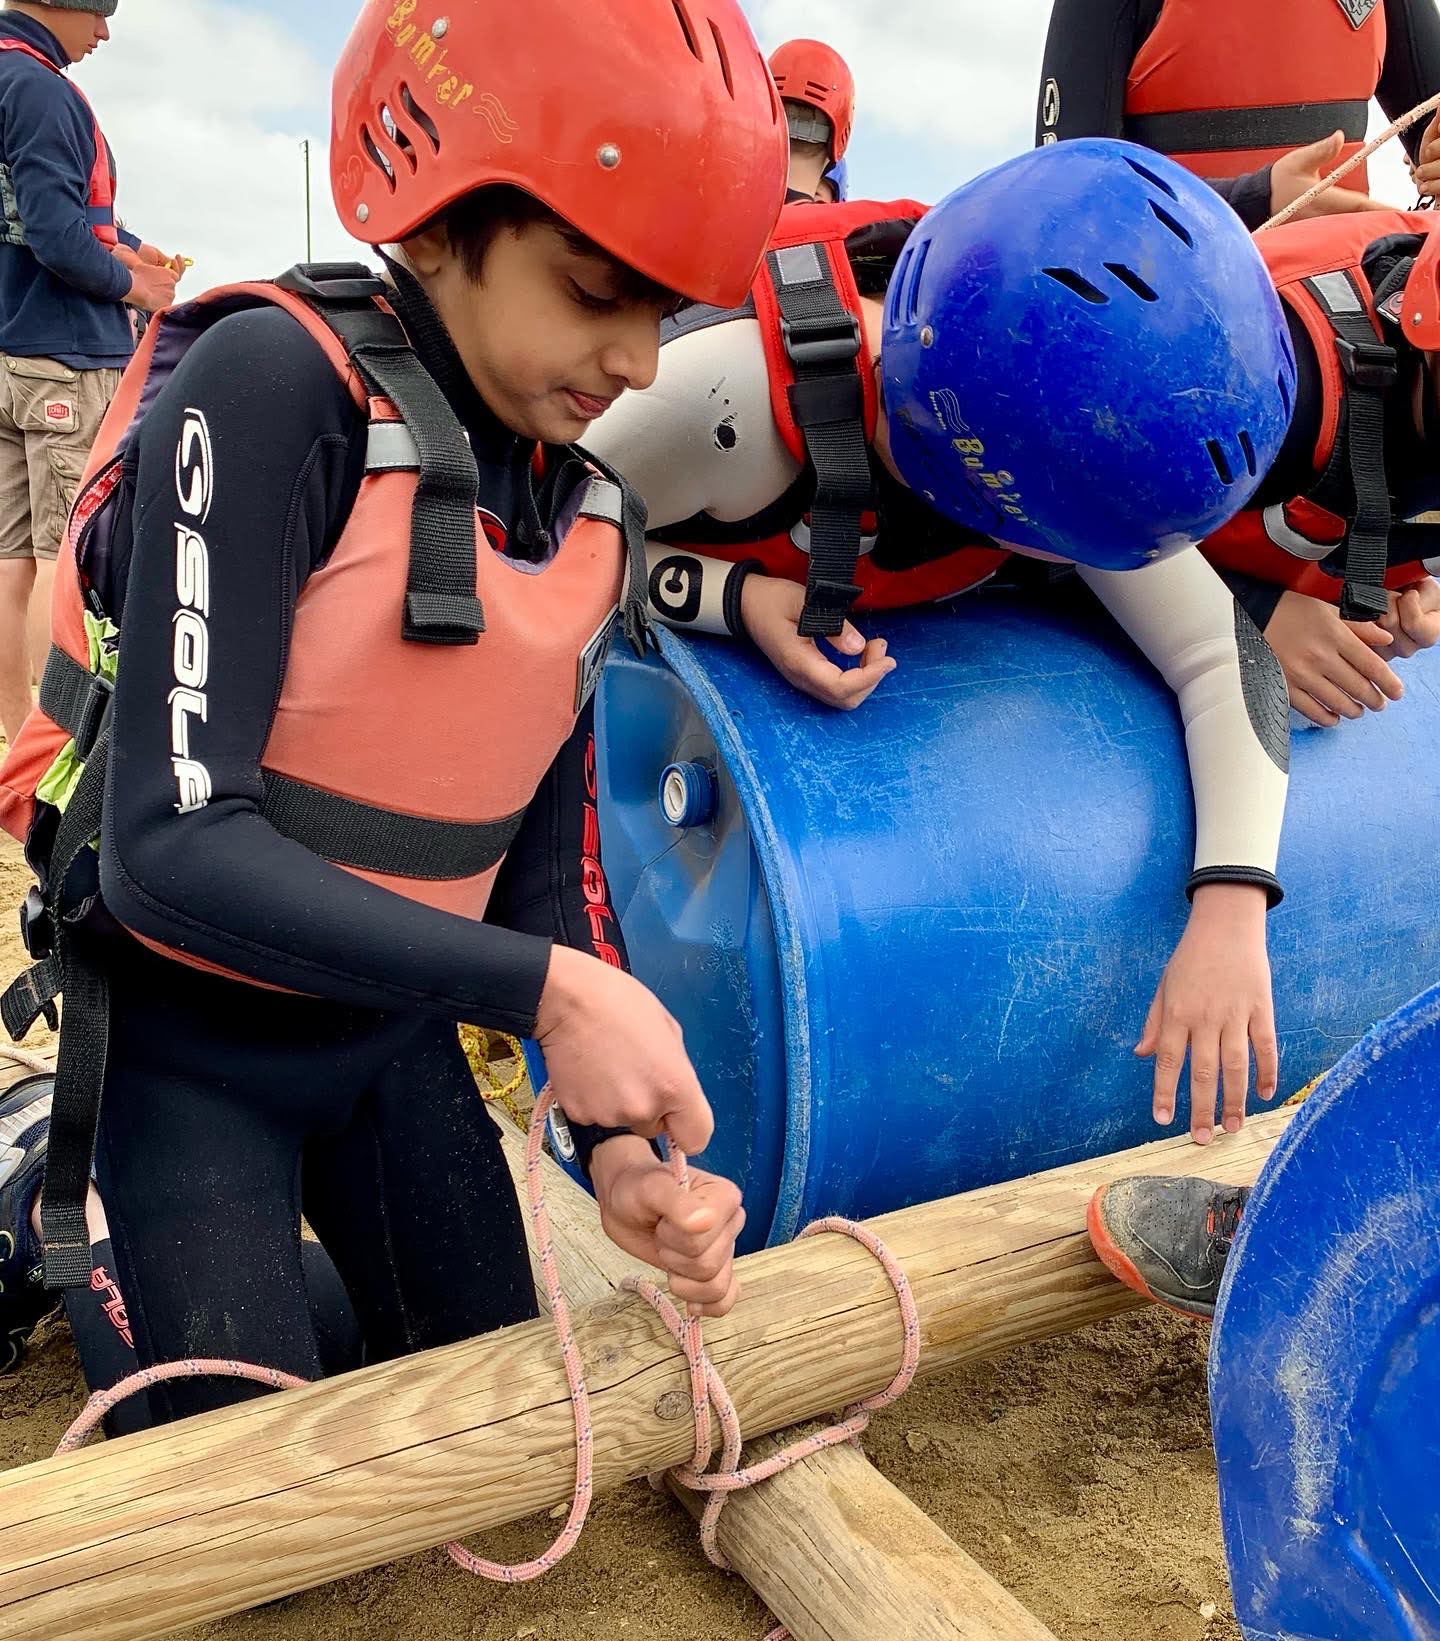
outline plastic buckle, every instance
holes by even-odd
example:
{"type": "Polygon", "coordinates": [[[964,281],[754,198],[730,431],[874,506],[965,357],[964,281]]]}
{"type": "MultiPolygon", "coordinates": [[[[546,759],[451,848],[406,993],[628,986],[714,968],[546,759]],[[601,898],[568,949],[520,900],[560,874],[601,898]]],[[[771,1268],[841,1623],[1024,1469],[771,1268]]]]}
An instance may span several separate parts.
{"type": "Polygon", "coordinates": [[[787,356],[796,366],[807,367],[854,361],[860,350],[860,327],[855,315],[843,314],[815,320],[800,321],[804,332],[798,335],[796,323],[782,318],[781,331],[787,356]]]}
{"type": "Polygon", "coordinates": [[[281,289],[310,298],[341,302],[351,301],[366,302],[387,290],[385,284],[362,263],[331,262],[295,265],[274,281],[281,289]]]}
{"type": "Polygon", "coordinates": [[[1349,381],[1364,388],[1382,389],[1392,385],[1397,378],[1396,351],[1392,348],[1380,342],[1352,342],[1342,337],[1336,337],[1337,352],[1344,374],[1349,381]]]}
{"type": "Polygon", "coordinates": [[[31,958],[38,962],[50,956],[54,948],[54,926],[44,899],[38,887],[32,885],[19,909],[20,930],[22,941],[31,958]]]}
{"type": "Polygon", "coordinates": [[[114,692],[113,683],[97,674],[92,674],[89,680],[89,688],[74,731],[73,738],[78,756],[83,759],[88,758],[99,733],[114,692]]]}

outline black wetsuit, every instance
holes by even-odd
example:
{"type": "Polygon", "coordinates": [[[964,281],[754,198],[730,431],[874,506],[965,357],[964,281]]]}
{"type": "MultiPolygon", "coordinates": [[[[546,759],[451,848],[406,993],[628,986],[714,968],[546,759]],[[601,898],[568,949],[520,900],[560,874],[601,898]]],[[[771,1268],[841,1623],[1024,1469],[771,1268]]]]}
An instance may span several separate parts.
{"type": "MultiPolygon", "coordinates": [[[[456,1038],[460,1018],[526,1034],[533,1029],[553,940],[590,950],[600,938],[624,954],[617,926],[596,930],[580,883],[593,717],[588,709],[539,788],[496,882],[486,923],[478,924],[381,891],[282,837],[259,816],[260,760],[279,695],[297,594],[338,541],[363,479],[366,422],[321,349],[288,314],[266,309],[225,318],[195,344],[149,410],[139,436],[133,555],[126,594],[100,875],[107,908],[138,934],[263,982],[253,986],[178,964],[121,935],[109,955],[113,1020],[97,1157],[97,1178],[111,1223],[116,1270],[142,1364],[193,1355],[234,1357],[313,1377],[323,1368],[302,1280],[298,1219],[303,1210],[341,1273],[372,1361],[475,1334],[534,1314],[534,1302],[517,1207],[499,1146],[456,1038]],[[170,743],[175,454],[186,409],[202,410],[212,438],[215,484],[205,535],[211,551],[209,709],[199,732],[214,792],[205,808],[177,815],[170,743]]],[[[508,533],[507,553],[539,557],[549,544],[530,480],[532,449],[498,423],[469,385],[447,340],[421,352],[467,429],[480,471],[479,499],[508,533]]],[[[251,1393],[232,1383],[186,1383],[150,1393],[157,1419],[220,1404],[251,1393]]],[[[452,719],[455,758],[487,757],[484,713],[461,700],[435,704],[452,719]]],[[[366,712],[367,679],[355,678],[354,711],[366,712]]],[[[600,1132],[576,1130],[583,1150],[600,1132]]]]}
{"type": "MultiPolygon", "coordinates": [[[[1058,140],[1086,136],[1124,137],[1127,81],[1133,62],[1159,20],[1164,0],[1054,0],[1043,62],[1036,131],[1037,144],[1049,135],[1058,140]],[[1059,89],[1058,117],[1048,125],[1045,118],[1045,87],[1053,80],[1059,89]]],[[[1440,90],[1440,14],[1432,0],[1383,0],[1387,39],[1385,60],[1375,97],[1391,119],[1440,90]]],[[[1226,198],[1250,228],[1258,228],[1270,215],[1270,166],[1237,178],[1206,179],[1226,198]]],[[[1414,158],[1427,125],[1422,119],[1402,138],[1414,158]]]]}

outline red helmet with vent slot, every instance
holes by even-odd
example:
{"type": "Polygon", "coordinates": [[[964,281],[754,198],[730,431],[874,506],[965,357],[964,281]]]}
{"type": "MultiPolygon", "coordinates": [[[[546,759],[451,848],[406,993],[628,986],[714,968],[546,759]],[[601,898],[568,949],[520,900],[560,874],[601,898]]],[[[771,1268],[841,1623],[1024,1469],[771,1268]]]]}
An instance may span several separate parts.
{"type": "Polygon", "coordinates": [[[778,46],[769,59],[769,68],[781,97],[788,102],[805,104],[822,112],[831,122],[830,154],[832,163],[842,159],[848,146],[853,120],[855,94],[853,76],[844,59],[830,46],[812,39],[795,39],[778,46]]]}
{"type": "Polygon", "coordinates": [[[336,208],[348,231],[371,245],[401,241],[458,198],[480,187],[507,183],[527,191],[616,258],[669,289],[696,300],[727,306],[743,302],[783,200],[788,159],[784,119],[771,78],[736,0],[529,0],[504,4],[470,0],[367,0],[335,69],[331,171],[336,208]]]}

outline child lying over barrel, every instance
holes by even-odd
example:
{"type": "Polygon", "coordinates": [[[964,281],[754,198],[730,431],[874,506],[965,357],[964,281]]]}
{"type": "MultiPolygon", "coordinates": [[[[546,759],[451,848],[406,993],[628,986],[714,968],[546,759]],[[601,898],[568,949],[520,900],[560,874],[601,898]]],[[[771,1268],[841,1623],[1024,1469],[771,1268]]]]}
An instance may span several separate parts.
{"type": "Polygon", "coordinates": [[[635,483],[650,507],[649,592],[653,613],[676,626],[749,636],[795,686],[837,706],[857,706],[894,665],[882,638],[860,639],[846,616],[951,597],[988,578],[1008,556],[996,537],[1030,553],[1069,560],[1178,693],[1198,818],[1190,922],[1162,977],[1138,1049],[1155,1057],[1154,1112],[1168,1123],[1187,1046],[1192,1058],[1191,1132],[1209,1140],[1222,1067],[1225,1127],[1241,1125],[1253,1044],[1260,1094],[1275,1092],[1276,1056],[1264,913],[1281,895],[1274,873],[1287,779],[1285,684],[1254,624],[1193,545],[1244,506],[1280,447],[1294,402],[1296,369],[1279,302],[1250,235],[1213,192],[1178,167],[1133,146],[1094,139],[1031,152],[966,185],[929,213],[913,201],[788,207],[751,298],[741,310],[687,309],[673,325],[654,387],[613,407],[588,442],[635,483]],[[849,671],[827,659],[820,638],[857,659],[849,671]]]}

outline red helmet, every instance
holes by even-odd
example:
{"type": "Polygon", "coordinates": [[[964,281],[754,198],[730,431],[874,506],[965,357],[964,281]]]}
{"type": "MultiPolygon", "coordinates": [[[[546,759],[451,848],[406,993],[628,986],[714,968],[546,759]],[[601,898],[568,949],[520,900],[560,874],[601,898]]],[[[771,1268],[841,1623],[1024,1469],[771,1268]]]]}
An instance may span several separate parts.
{"type": "Polygon", "coordinates": [[[507,184],[524,189],[621,262],[684,296],[725,307],[743,302],[783,200],[788,166],[786,127],[773,83],[736,0],[423,0],[366,0],[334,75],[331,171],[336,207],[347,230],[370,245],[401,241],[461,196],[486,185],[507,184]]]}
{"type": "Polygon", "coordinates": [[[806,104],[821,111],[831,122],[832,132],[830,151],[832,163],[843,159],[850,137],[854,112],[854,83],[852,74],[844,59],[830,46],[812,39],[795,39],[779,45],[769,59],[769,68],[780,95],[786,101],[806,104]]]}

